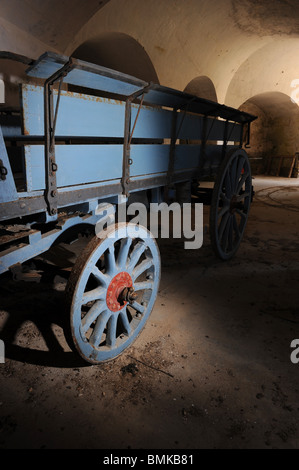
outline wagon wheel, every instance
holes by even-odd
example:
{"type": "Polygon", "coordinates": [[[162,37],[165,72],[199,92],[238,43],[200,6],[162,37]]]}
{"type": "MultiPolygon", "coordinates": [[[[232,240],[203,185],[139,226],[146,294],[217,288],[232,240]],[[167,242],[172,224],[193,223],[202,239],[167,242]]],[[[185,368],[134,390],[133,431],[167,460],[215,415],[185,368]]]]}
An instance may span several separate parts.
{"type": "Polygon", "coordinates": [[[70,306],[70,325],[73,344],[81,356],[87,361],[94,364],[113,359],[125,350],[136,338],[144,326],[152,310],[157,295],[160,278],[160,259],[159,250],[155,240],[146,228],[132,224],[121,223],[102,232],[90,242],[77,260],[70,277],[66,290],[70,306]]]}
{"type": "Polygon", "coordinates": [[[210,234],[212,247],[218,257],[224,260],[230,259],[234,256],[238,249],[243,236],[247,221],[252,197],[252,182],[250,164],[247,154],[244,150],[239,149],[229,152],[223,161],[220,167],[213,191],[210,212],[210,234]]]}

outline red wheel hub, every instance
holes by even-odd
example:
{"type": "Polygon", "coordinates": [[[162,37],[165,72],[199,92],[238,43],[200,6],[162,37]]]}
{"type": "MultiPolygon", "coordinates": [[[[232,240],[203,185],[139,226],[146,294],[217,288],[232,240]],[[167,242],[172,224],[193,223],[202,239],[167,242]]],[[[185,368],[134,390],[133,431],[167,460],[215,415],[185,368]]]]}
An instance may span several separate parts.
{"type": "Polygon", "coordinates": [[[132,279],[130,275],[126,272],[121,272],[114,277],[111,282],[107,290],[107,294],[106,299],[107,305],[110,311],[116,312],[122,309],[128,302],[120,299],[120,298],[123,291],[132,287],[133,285],[132,279]]]}

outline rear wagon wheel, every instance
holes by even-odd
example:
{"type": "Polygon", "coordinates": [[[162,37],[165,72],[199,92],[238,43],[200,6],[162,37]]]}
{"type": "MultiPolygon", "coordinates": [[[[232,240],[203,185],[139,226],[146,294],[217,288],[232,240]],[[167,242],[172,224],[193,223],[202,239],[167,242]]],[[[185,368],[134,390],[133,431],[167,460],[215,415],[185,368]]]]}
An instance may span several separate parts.
{"type": "Polygon", "coordinates": [[[252,196],[252,181],[250,163],[246,153],[242,148],[228,153],[218,170],[218,174],[213,191],[210,212],[210,234],[212,247],[216,255],[224,260],[229,260],[234,256],[238,249],[244,233],[248,218],[252,196]]]}

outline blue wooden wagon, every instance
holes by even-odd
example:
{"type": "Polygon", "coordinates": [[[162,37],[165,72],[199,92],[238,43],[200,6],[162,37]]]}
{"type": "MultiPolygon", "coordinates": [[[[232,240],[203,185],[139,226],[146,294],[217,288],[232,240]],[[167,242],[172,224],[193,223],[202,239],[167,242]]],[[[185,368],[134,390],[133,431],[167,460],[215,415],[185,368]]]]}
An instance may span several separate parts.
{"type": "Polygon", "coordinates": [[[225,260],[230,259],[237,251],[245,229],[252,197],[252,183],[249,159],[243,147],[249,144],[250,123],[256,118],[244,112],[179,91],[141,80],[101,66],[48,52],[35,61],[9,53],[1,53],[0,57],[26,63],[29,82],[20,86],[21,112],[0,107],[0,217],[1,225],[0,248],[0,274],[46,251],[64,235],[77,233],[87,225],[95,227],[97,223],[107,221],[108,229],[93,238],[79,257],[72,270],[67,288],[70,310],[70,327],[75,348],[86,361],[96,363],[112,359],[125,350],[139,334],[153,308],[157,295],[160,277],[160,258],[157,244],[146,228],[125,222],[110,226],[111,206],[115,208],[119,197],[125,202],[134,194],[134,200],[153,202],[168,201],[169,191],[181,202],[191,200],[191,189],[195,188],[196,201],[210,204],[210,233],[212,246],[219,257],[225,260]],[[212,190],[201,190],[199,183],[209,178],[216,182],[212,190]]]}

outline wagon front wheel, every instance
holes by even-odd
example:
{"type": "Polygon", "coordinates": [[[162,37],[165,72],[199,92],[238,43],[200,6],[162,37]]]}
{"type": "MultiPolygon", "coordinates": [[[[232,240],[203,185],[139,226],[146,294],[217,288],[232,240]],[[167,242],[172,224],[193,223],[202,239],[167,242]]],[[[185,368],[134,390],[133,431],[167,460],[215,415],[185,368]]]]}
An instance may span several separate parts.
{"type": "Polygon", "coordinates": [[[210,234],[212,247],[217,256],[224,260],[230,259],[234,256],[238,249],[244,233],[249,213],[252,196],[252,181],[250,163],[246,152],[242,149],[238,149],[227,154],[220,167],[213,191],[210,212],[210,234]]]}
{"type": "Polygon", "coordinates": [[[160,279],[160,259],[159,250],[155,240],[145,227],[124,223],[113,226],[102,232],[90,242],[77,260],[70,277],[66,290],[70,308],[70,324],[72,341],[79,354],[88,362],[95,364],[113,359],[123,352],[136,338],[143,328],[153,308],[157,296],[160,279]]]}

